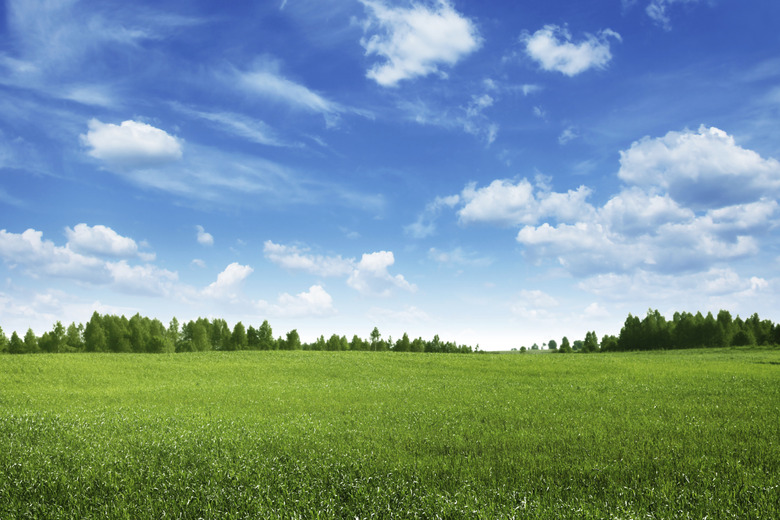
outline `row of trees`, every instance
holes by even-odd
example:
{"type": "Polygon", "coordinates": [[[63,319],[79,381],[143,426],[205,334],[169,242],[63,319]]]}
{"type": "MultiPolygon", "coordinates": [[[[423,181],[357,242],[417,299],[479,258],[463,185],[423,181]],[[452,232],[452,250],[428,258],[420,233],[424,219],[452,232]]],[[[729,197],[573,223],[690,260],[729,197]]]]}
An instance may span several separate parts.
{"type": "MultiPolygon", "coordinates": [[[[710,312],[705,316],[700,313],[676,312],[671,320],[667,320],[658,310],[649,309],[644,319],[629,314],[618,336],[606,335],[599,341],[595,331],[586,333],[584,340],[575,340],[572,345],[567,338],[563,336],[560,348],[553,339],[543,346],[550,350],[563,353],[572,352],[604,352],[673,349],[706,348],[763,345],[780,345],[780,325],[766,319],[762,320],[756,313],[744,320],[739,317],[733,318],[727,310],[720,310],[716,317],[710,312]]],[[[536,343],[531,349],[538,350],[536,343]]]]}
{"type": "Polygon", "coordinates": [[[323,335],[311,343],[303,343],[295,328],[283,336],[275,338],[271,327],[266,319],[258,328],[237,322],[231,330],[225,320],[200,318],[181,325],[175,316],[166,327],[160,320],[135,315],[128,319],[124,316],[104,315],[94,312],[87,325],[71,323],[66,329],[59,320],[50,331],[44,332],[39,338],[30,328],[22,338],[14,331],[10,339],[0,330],[0,351],[14,354],[43,352],[48,353],[75,352],[164,353],[216,350],[221,351],[252,350],[332,350],[431,352],[448,353],[469,353],[474,351],[470,346],[441,341],[438,335],[429,341],[418,338],[411,340],[405,332],[396,342],[390,337],[384,340],[375,326],[367,341],[355,335],[351,340],[335,334],[326,340],[323,335]]]}
{"type": "MultiPolygon", "coordinates": [[[[231,330],[225,320],[200,318],[181,325],[174,317],[166,327],[160,320],[135,315],[128,319],[124,316],[104,315],[95,312],[85,325],[72,323],[66,328],[59,322],[38,338],[30,328],[22,338],[15,331],[10,339],[0,330],[0,351],[9,353],[104,352],[166,353],[199,351],[272,350],[388,351],[448,353],[471,353],[480,349],[441,340],[437,334],[432,340],[412,339],[405,333],[399,340],[383,339],[376,326],[367,340],[355,335],[350,339],[334,334],[327,339],[322,335],[311,343],[303,343],[296,329],[275,339],[267,319],[257,328],[238,322],[231,330]]],[[[567,337],[562,338],[560,347],[554,339],[540,347],[534,343],[530,350],[546,350],[564,353],[696,348],[780,344],[780,325],[753,314],[749,319],[733,318],[728,311],[722,310],[716,316],[676,312],[669,321],[656,310],[649,309],[644,320],[629,314],[618,336],[606,335],[599,340],[595,332],[587,332],[584,339],[571,343],[567,337]]]]}

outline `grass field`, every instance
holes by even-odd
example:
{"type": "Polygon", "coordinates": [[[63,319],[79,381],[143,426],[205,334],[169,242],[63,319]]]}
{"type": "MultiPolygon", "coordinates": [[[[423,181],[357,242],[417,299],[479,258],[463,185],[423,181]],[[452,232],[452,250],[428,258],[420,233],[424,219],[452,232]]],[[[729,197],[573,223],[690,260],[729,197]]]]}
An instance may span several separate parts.
{"type": "Polygon", "coordinates": [[[441,355],[341,352],[248,352],[163,355],[41,355],[0,357],[0,518],[628,518],[780,518],[780,350],[756,349],[584,355],[441,355]]]}

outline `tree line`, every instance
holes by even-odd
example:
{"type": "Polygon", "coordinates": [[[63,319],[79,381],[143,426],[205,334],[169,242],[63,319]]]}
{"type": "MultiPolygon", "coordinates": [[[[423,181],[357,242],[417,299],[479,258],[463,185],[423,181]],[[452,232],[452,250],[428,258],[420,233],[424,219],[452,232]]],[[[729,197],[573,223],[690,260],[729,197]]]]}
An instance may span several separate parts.
{"type": "MultiPolygon", "coordinates": [[[[400,339],[384,338],[375,326],[367,340],[355,335],[350,339],[334,334],[327,338],[321,336],[311,343],[302,342],[296,328],[276,338],[267,319],[258,327],[237,322],[231,330],[225,320],[200,318],[182,324],[174,317],[166,327],[161,321],[136,314],[130,318],[94,312],[87,324],[72,323],[66,327],[59,321],[39,338],[30,328],[22,338],[15,332],[8,338],[0,327],[0,351],[15,354],[31,353],[104,352],[135,353],[170,353],[177,352],[259,350],[380,351],[446,353],[477,353],[480,348],[441,340],[437,334],[432,340],[412,339],[405,332],[400,339]]],[[[539,347],[536,343],[529,350],[546,350],[561,353],[577,352],[581,353],[765,345],[780,345],[780,326],[755,314],[746,319],[732,317],[728,311],[722,310],[715,316],[710,312],[705,316],[700,313],[676,312],[669,321],[656,310],[649,309],[644,319],[629,314],[618,336],[605,334],[599,341],[595,331],[588,331],[583,339],[572,342],[564,336],[559,344],[553,339],[539,347]]],[[[523,346],[519,349],[522,353],[528,350],[523,346]]]]}
{"type": "Polygon", "coordinates": [[[407,333],[394,342],[391,336],[385,340],[375,326],[367,340],[354,335],[350,341],[344,336],[333,334],[327,340],[323,335],[311,343],[302,342],[296,329],[287,332],[285,336],[274,337],[271,326],[266,319],[258,328],[238,322],[231,329],[225,320],[200,318],[181,324],[175,316],[166,327],[161,321],[136,314],[130,318],[94,312],[87,324],[72,323],[66,327],[59,321],[48,331],[38,337],[31,328],[22,338],[15,332],[8,338],[0,327],[0,351],[14,354],[33,353],[100,352],[133,353],[172,353],[177,352],[259,350],[317,350],[340,351],[344,350],[455,353],[471,353],[479,348],[442,341],[437,334],[432,340],[410,339],[407,333]]]}

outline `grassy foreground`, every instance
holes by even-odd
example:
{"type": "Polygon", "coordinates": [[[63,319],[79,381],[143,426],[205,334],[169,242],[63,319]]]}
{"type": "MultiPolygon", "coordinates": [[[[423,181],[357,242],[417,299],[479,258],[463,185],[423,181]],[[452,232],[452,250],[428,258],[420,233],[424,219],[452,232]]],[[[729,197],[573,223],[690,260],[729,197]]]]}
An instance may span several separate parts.
{"type": "Polygon", "coordinates": [[[780,350],[706,350],[597,355],[475,355],[467,356],[342,352],[244,352],[177,355],[45,355],[0,357],[0,518],[670,518],[780,518],[780,350]]]}

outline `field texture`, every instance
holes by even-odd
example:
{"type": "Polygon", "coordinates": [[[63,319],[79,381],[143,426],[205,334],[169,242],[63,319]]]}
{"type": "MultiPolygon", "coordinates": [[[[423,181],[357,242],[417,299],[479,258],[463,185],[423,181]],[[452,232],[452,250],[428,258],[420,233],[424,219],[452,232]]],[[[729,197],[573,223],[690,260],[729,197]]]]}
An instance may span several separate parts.
{"type": "Polygon", "coordinates": [[[165,355],[45,355],[0,357],[0,518],[216,518],[780,518],[780,350],[716,350],[597,355],[516,354],[471,356],[343,352],[248,352],[165,355]]]}

